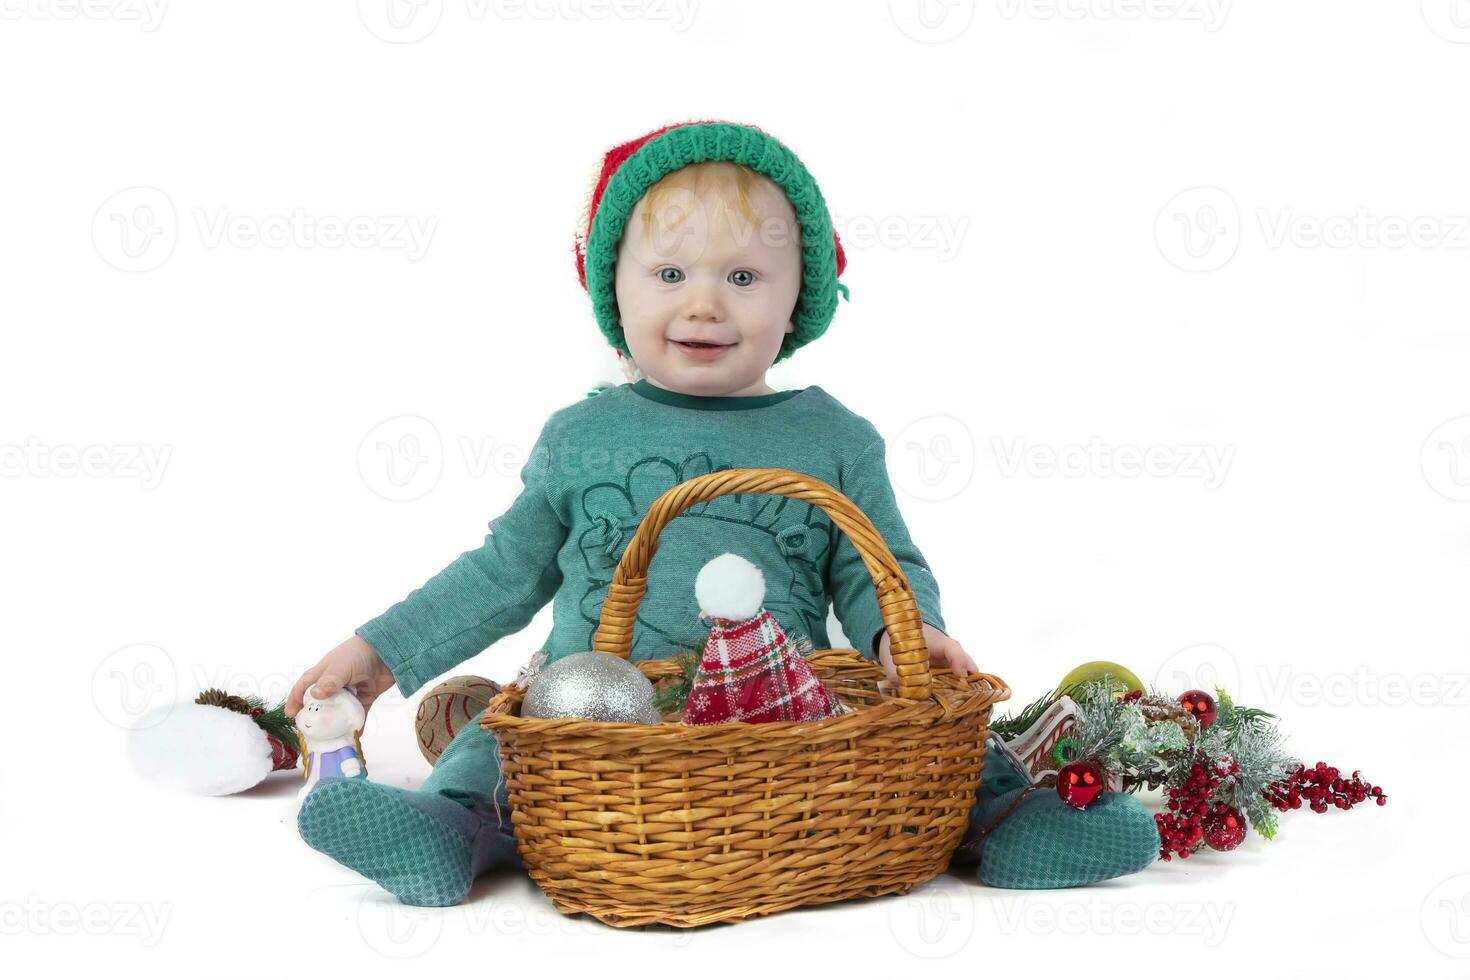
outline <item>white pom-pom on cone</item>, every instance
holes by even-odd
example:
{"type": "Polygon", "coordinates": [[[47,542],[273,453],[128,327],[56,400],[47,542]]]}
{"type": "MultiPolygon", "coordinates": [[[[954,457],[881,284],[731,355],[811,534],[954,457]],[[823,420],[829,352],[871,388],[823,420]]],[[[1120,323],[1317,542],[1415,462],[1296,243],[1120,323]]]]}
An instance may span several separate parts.
{"type": "Polygon", "coordinates": [[[697,574],[695,584],[696,599],[703,615],[738,621],[749,619],[761,611],[766,586],[759,568],[741,555],[727,552],[707,562],[697,574]]]}
{"type": "Polygon", "coordinates": [[[173,788],[208,795],[227,795],[257,786],[272,770],[272,751],[268,736],[250,716],[211,705],[181,703],[164,706],[145,716],[128,737],[128,754],[135,769],[144,777],[173,788]]]}

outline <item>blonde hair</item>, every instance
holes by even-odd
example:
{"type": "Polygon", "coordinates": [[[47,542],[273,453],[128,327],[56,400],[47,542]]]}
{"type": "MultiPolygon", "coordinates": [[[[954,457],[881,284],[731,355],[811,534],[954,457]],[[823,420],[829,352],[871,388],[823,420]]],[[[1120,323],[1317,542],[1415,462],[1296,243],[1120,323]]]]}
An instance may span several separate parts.
{"type": "Polygon", "coordinates": [[[669,231],[688,216],[675,202],[675,198],[691,196],[701,201],[713,199],[722,205],[725,214],[739,212],[751,226],[758,226],[763,218],[752,203],[752,193],[758,184],[770,184],[778,193],[785,194],[770,178],[745,165],[722,160],[711,160],[688,165],[667,174],[647,190],[644,196],[640,230],[645,240],[653,235],[655,216],[659,217],[664,228],[669,231]]]}

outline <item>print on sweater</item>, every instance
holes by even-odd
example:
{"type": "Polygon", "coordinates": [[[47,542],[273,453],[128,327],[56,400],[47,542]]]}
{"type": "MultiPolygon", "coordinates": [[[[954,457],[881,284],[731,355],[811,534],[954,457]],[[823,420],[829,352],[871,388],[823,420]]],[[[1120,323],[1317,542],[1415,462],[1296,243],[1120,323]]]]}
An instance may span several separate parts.
{"type": "MultiPolygon", "coordinates": [[[[662,529],[651,567],[666,563],[697,570],[707,560],[728,550],[747,556],[763,570],[767,583],[766,607],[788,631],[811,636],[825,623],[828,601],[823,579],[835,530],[825,512],[811,504],[772,494],[730,494],[689,507],[662,529]]],[[[714,466],[708,453],[692,453],[681,464],[657,455],[634,462],[621,484],[609,482],[588,486],[582,496],[582,509],[592,525],[579,536],[578,547],[587,567],[590,584],[580,603],[580,615],[588,625],[587,645],[590,650],[603,603],[619,560],[654,500],[668,489],[695,477],[735,468],[730,463],[714,466]]],[[[687,628],[675,635],[637,617],[631,660],[668,655],[670,648],[699,649],[708,630],[700,624],[690,572],[687,628]]]]}

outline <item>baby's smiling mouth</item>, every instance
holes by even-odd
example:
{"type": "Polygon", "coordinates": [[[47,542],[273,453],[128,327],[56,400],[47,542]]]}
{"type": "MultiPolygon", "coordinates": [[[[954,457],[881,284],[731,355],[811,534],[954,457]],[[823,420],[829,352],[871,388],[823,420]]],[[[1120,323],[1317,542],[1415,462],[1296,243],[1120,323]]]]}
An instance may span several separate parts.
{"type": "Polygon", "coordinates": [[[733,343],[727,344],[723,344],[709,341],[689,340],[678,340],[676,339],[671,341],[681,346],[696,349],[706,349],[719,348],[733,346],[733,343]]]}

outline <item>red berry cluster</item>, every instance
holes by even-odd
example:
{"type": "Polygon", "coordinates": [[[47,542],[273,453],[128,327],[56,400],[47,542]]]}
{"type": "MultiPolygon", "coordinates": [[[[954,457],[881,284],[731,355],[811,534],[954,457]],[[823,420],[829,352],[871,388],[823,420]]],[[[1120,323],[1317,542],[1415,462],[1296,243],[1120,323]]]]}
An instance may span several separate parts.
{"type": "Polygon", "coordinates": [[[1343,778],[1338,769],[1318,760],[1315,767],[1300,766],[1285,779],[1273,783],[1263,791],[1263,796],[1275,808],[1282,811],[1300,809],[1304,801],[1314,812],[1323,813],[1332,805],[1344,811],[1372,796],[1378,806],[1386,805],[1387,798],[1382,789],[1363,780],[1360,771],[1354,771],[1350,778],[1343,778]]]}
{"type": "Polygon", "coordinates": [[[1167,862],[1176,852],[1180,858],[1187,858],[1204,837],[1203,823],[1212,810],[1212,800],[1215,790],[1223,779],[1240,771],[1239,764],[1226,757],[1213,764],[1203,754],[1197,754],[1184,785],[1168,790],[1167,812],[1154,814],[1161,841],[1160,857],[1167,862]]]}

